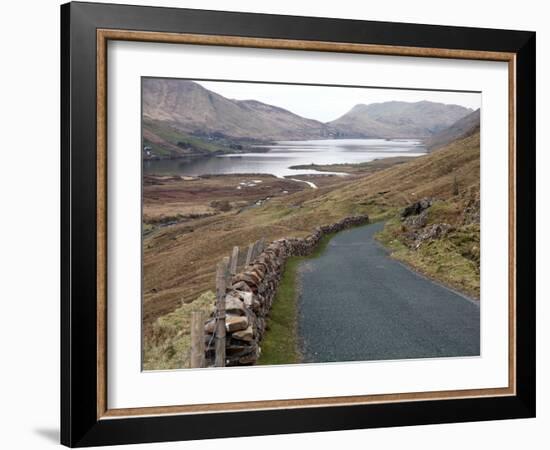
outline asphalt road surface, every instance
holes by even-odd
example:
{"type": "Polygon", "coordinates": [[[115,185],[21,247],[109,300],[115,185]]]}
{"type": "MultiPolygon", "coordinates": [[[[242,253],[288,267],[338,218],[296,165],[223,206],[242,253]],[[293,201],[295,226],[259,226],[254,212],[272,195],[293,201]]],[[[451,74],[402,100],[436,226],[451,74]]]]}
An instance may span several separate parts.
{"type": "Polygon", "coordinates": [[[382,229],[382,222],[340,232],[334,237],[320,257],[307,260],[300,265],[299,333],[304,362],[359,361],[416,358],[475,356],[480,354],[480,313],[479,304],[416,273],[389,257],[387,251],[374,240],[374,234],[382,229]]]}

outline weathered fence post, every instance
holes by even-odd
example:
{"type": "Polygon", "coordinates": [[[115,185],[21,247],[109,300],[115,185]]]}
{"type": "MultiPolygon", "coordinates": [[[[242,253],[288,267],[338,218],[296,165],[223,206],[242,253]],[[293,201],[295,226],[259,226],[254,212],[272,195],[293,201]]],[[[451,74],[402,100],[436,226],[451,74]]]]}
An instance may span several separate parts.
{"type": "Polygon", "coordinates": [[[228,279],[229,261],[229,257],[224,257],[223,260],[218,263],[216,277],[216,292],[217,296],[216,303],[215,351],[215,367],[224,367],[226,358],[226,331],[225,308],[225,297],[228,279]]]}
{"type": "Polygon", "coordinates": [[[237,272],[238,261],[239,255],[239,247],[235,246],[233,249],[230,264],[230,273],[233,277],[237,272]]]}
{"type": "Polygon", "coordinates": [[[205,345],[204,330],[205,316],[204,311],[198,310],[200,311],[193,311],[191,315],[191,368],[200,368],[205,367],[205,345]]]}
{"type": "Polygon", "coordinates": [[[255,241],[253,245],[252,254],[252,256],[251,261],[255,260],[258,254],[258,242],[260,241],[255,241]]]}
{"type": "Polygon", "coordinates": [[[258,255],[262,253],[265,247],[265,239],[263,236],[258,242],[258,249],[257,253],[258,255]]]}
{"type": "Polygon", "coordinates": [[[253,255],[254,247],[255,243],[251,243],[248,247],[247,255],[246,257],[245,266],[249,265],[252,261],[253,259],[253,255]]]}

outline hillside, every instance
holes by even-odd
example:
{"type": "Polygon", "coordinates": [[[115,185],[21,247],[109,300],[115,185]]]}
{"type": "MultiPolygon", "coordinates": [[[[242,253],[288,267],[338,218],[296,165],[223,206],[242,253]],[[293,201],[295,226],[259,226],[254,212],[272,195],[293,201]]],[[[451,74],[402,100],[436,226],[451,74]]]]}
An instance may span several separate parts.
{"type": "MultiPolygon", "coordinates": [[[[389,219],[382,241],[394,251],[395,256],[425,273],[474,296],[479,290],[479,221],[479,132],[466,138],[457,141],[434,153],[367,175],[351,175],[332,184],[272,198],[260,206],[243,210],[236,208],[159,229],[144,237],[143,262],[143,324],[148,355],[157,355],[159,343],[154,325],[159,318],[175,310],[183,304],[192,303],[203,293],[213,289],[216,263],[231,252],[233,246],[245,246],[263,237],[270,240],[291,236],[306,236],[317,226],[336,222],[347,216],[368,213],[372,220],[389,219]],[[402,222],[398,213],[405,207],[425,197],[433,199],[433,204],[420,228],[402,222]],[[422,234],[424,229],[444,223],[451,226],[440,239],[427,239],[416,249],[416,240],[411,233],[422,234]]],[[[176,202],[177,189],[200,189],[201,179],[192,181],[175,180],[173,185],[167,182],[163,189],[176,202]]],[[[157,189],[150,192],[146,187],[143,199],[161,197],[163,192],[157,189]]],[[[234,190],[235,202],[243,196],[234,190]]],[[[151,367],[156,364],[156,356],[152,356],[151,367]]],[[[212,199],[220,196],[215,192],[212,199]]]]}
{"type": "Polygon", "coordinates": [[[326,137],[329,129],[321,122],[304,118],[284,109],[252,100],[241,101],[229,99],[206,89],[197,83],[185,80],[148,78],[142,84],[144,132],[158,135],[151,130],[149,123],[155,123],[176,132],[203,138],[213,142],[226,140],[231,141],[252,141],[295,140],[326,137]]]}
{"type": "Polygon", "coordinates": [[[398,101],[375,103],[367,105],[361,104],[356,105],[348,112],[339,118],[326,124],[337,131],[339,137],[350,137],[357,138],[364,137],[397,138],[425,138],[437,133],[449,127],[458,120],[472,112],[472,110],[461,106],[425,101],[411,103],[398,101]]]}
{"type": "Polygon", "coordinates": [[[155,121],[145,117],[142,122],[143,152],[144,159],[168,158],[178,158],[187,156],[208,155],[221,154],[238,150],[239,146],[229,140],[225,139],[210,140],[194,136],[181,130],[172,123],[160,121],[155,121]]]}
{"type": "MultiPolygon", "coordinates": [[[[474,297],[479,296],[479,132],[456,141],[438,151],[374,173],[352,175],[320,187],[274,197],[254,208],[222,210],[171,226],[159,228],[143,238],[143,302],[144,368],[181,368],[186,362],[181,359],[188,337],[185,325],[189,320],[190,311],[196,308],[206,308],[205,295],[214,289],[216,263],[236,246],[244,247],[261,238],[271,240],[292,236],[303,237],[320,225],[334,223],[347,216],[368,213],[372,220],[386,220],[386,226],[379,239],[392,251],[393,256],[420,271],[474,297]],[[420,214],[401,218],[404,207],[429,197],[431,206],[420,214]]],[[[191,195],[198,190],[206,192],[199,183],[223,183],[224,176],[187,181],[174,177],[174,181],[165,180],[162,189],[174,202],[178,201],[178,189],[191,195]]],[[[157,185],[144,189],[144,199],[156,201],[164,195],[157,185]]],[[[233,200],[227,196],[228,203],[243,201],[243,194],[233,188],[233,200]]],[[[214,189],[210,198],[218,199],[221,193],[214,189]]],[[[225,195],[229,195],[231,183],[226,183],[225,195]]],[[[209,196],[200,201],[210,206],[209,196]]],[[[263,198],[264,193],[258,193],[258,198],[263,198]]]]}
{"type": "Polygon", "coordinates": [[[453,141],[460,138],[466,137],[480,130],[480,109],[479,109],[458,120],[449,127],[430,137],[425,140],[425,145],[429,151],[433,151],[443,147],[453,141]]]}

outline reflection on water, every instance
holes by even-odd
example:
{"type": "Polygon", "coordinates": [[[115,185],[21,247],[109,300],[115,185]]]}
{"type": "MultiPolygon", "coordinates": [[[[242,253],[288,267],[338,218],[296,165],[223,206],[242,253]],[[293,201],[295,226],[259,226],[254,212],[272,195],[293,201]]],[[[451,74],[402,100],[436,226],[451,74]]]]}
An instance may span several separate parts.
{"type": "Polygon", "coordinates": [[[387,140],[381,139],[340,139],[336,140],[280,141],[273,145],[265,146],[269,151],[262,153],[250,153],[223,155],[218,157],[152,161],[145,161],[142,166],[145,174],[168,174],[191,175],[238,173],[269,173],[280,177],[291,175],[320,173],[314,170],[304,169],[293,170],[288,167],[297,165],[359,163],[395,156],[408,156],[412,157],[424,154],[426,150],[421,141],[414,139],[387,140]]]}

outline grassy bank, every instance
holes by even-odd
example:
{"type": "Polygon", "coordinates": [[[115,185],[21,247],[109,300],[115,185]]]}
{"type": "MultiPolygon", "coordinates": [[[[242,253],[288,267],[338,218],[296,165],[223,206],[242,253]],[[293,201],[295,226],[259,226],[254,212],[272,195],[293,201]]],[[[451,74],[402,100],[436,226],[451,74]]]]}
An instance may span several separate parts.
{"type": "Polygon", "coordinates": [[[480,252],[480,232],[479,223],[460,224],[459,217],[453,218],[451,212],[461,210],[451,201],[441,201],[432,207],[434,211],[429,211],[427,225],[442,223],[442,215],[448,220],[444,222],[452,224],[453,228],[445,235],[435,239],[429,239],[417,246],[412,246],[410,240],[406,237],[409,230],[397,216],[387,222],[383,230],[375,236],[381,243],[391,251],[391,256],[396,259],[405,263],[415,270],[431,278],[447,285],[474,298],[479,298],[480,290],[479,262],[480,252]]]}
{"type": "Polygon", "coordinates": [[[174,311],[157,319],[152,326],[152,334],[150,339],[146,340],[143,350],[143,370],[166,370],[190,367],[191,321],[191,313],[194,311],[203,311],[207,316],[214,311],[215,293],[208,291],[202,295],[193,302],[189,304],[183,304],[174,311]]]}
{"type": "Polygon", "coordinates": [[[315,250],[310,256],[296,256],[288,258],[273,304],[267,326],[267,331],[261,344],[262,352],[258,365],[291,364],[301,362],[301,355],[298,342],[297,317],[298,308],[297,303],[299,292],[298,273],[301,263],[306,260],[315,258],[321,255],[334,235],[335,233],[324,236],[315,250]]]}
{"type": "Polygon", "coordinates": [[[287,364],[300,363],[301,357],[297,342],[297,295],[298,297],[297,284],[298,268],[300,263],[301,257],[290,257],[287,261],[284,273],[280,282],[267,325],[267,331],[261,345],[262,353],[258,363],[260,365],[287,364]]]}

